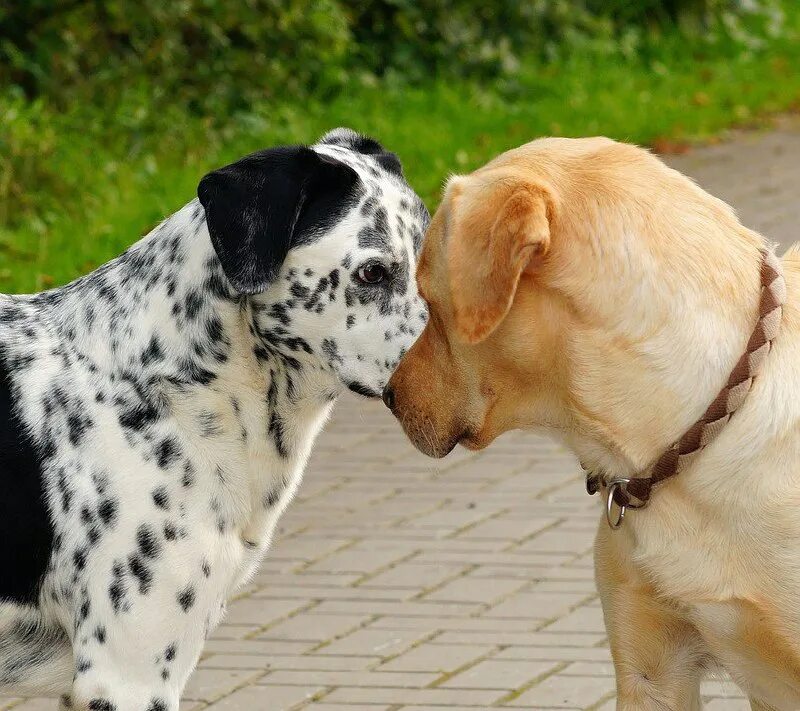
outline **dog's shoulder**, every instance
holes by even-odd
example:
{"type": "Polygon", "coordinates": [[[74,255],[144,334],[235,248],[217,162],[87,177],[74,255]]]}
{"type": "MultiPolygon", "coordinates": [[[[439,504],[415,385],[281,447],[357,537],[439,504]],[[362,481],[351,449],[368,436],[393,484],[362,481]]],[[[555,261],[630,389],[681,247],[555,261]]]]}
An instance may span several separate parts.
{"type": "Polygon", "coordinates": [[[40,582],[46,571],[52,546],[53,534],[46,502],[42,465],[44,454],[35,444],[26,428],[18,388],[18,373],[33,365],[29,349],[22,347],[16,332],[25,326],[11,323],[14,319],[8,317],[0,331],[0,541],[0,599],[28,602],[35,600],[40,582]]]}

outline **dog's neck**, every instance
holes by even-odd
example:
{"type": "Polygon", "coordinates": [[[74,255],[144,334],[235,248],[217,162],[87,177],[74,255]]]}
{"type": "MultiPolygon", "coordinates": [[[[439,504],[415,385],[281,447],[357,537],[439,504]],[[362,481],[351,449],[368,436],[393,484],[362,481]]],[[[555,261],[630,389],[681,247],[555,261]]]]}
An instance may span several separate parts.
{"type": "Polygon", "coordinates": [[[63,288],[35,296],[34,300],[53,307],[46,309],[52,324],[68,347],[64,359],[75,358],[93,372],[105,372],[114,380],[128,380],[145,395],[160,396],[165,391],[178,389],[184,399],[199,387],[216,384],[217,389],[250,389],[273,401],[279,384],[297,402],[308,400],[324,408],[343,389],[331,369],[315,354],[306,352],[295,340],[274,337],[264,326],[264,313],[271,313],[270,304],[287,298],[280,282],[256,300],[236,293],[225,276],[210,241],[202,208],[196,199],[171,216],[121,256],[63,288]]]}
{"type": "MultiPolygon", "coordinates": [[[[595,363],[590,369],[576,371],[576,390],[579,406],[572,417],[566,438],[585,466],[623,477],[638,476],[699,418],[723,386],[749,338],[758,312],[760,285],[760,238],[744,229],[740,235],[734,235],[723,249],[716,246],[712,265],[699,244],[697,254],[683,254],[669,262],[665,269],[644,278],[648,281],[634,285],[634,290],[646,289],[650,292],[641,309],[624,309],[630,320],[603,328],[586,341],[600,346],[601,353],[579,355],[579,361],[595,363]]],[[[620,303],[633,303],[636,294],[622,292],[630,279],[620,281],[620,294],[597,298],[617,308],[620,303]]],[[[614,323],[614,315],[606,314],[606,324],[614,323]]]]}

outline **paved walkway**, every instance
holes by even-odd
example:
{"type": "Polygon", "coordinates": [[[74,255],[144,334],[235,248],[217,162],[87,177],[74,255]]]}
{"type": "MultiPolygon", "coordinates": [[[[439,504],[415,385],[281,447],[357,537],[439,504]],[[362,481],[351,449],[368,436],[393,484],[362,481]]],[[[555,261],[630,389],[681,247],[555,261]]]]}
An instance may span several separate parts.
{"type": "MultiPolygon", "coordinates": [[[[416,453],[382,405],[345,398],[317,447],[298,498],[281,523],[279,538],[258,576],[231,606],[226,620],[208,643],[202,662],[186,690],[184,711],[276,711],[302,709],[313,711],[464,711],[479,708],[613,710],[613,676],[592,572],[591,545],[599,514],[597,500],[586,496],[576,462],[561,447],[520,432],[502,438],[487,452],[471,455],[460,449],[438,463],[416,453]]],[[[800,158],[800,126],[787,124],[770,134],[740,136],[732,143],[702,149],[670,161],[737,206],[748,224],[788,244],[794,237],[800,158]]],[[[718,680],[704,685],[708,711],[749,710],[732,683],[718,680]]],[[[0,710],[53,711],[53,701],[0,700],[0,710]]]]}

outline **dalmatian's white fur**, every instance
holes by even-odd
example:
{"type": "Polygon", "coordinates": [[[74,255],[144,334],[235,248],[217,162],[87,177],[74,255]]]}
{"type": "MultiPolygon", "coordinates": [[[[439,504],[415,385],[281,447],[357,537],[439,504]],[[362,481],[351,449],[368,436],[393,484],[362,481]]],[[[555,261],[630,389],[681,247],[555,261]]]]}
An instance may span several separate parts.
{"type": "Polygon", "coordinates": [[[312,443],[344,387],[376,397],[427,318],[413,279],[417,249],[430,216],[405,181],[396,158],[374,141],[338,128],[313,146],[265,150],[208,175],[201,183],[198,196],[118,258],[66,287],[32,296],[0,296],[0,497],[0,528],[7,551],[0,559],[0,687],[5,693],[62,695],[61,708],[85,711],[174,711],[208,633],[220,621],[227,598],[257,569],[279,517],[297,489],[312,443]]]}

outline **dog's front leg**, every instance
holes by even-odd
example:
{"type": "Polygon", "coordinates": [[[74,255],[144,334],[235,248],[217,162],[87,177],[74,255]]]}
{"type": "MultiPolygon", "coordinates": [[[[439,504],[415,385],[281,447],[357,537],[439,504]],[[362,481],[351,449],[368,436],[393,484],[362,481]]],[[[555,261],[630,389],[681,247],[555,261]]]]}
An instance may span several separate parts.
{"type": "Polygon", "coordinates": [[[606,626],[616,673],[617,711],[698,711],[702,708],[700,684],[704,654],[702,641],[697,631],[665,603],[657,599],[651,586],[638,575],[628,552],[623,532],[610,530],[603,519],[598,532],[595,548],[596,579],[602,602],[606,626]]]}
{"type": "Polygon", "coordinates": [[[61,702],[61,711],[178,711],[181,693],[200,656],[207,632],[218,622],[229,571],[225,554],[234,555],[238,544],[232,541],[226,549],[215,530],[207,538],[197,526],[190,529],[188,522],[185,535],[177,525],[175,535],[155,539],[155,526],[139,526],[138,547],[125,558],[116,558],[98,544],[97,571],[87,581],[75,599],[76,615],[72,640],[75,674],[71,691],[61,702]]]}

